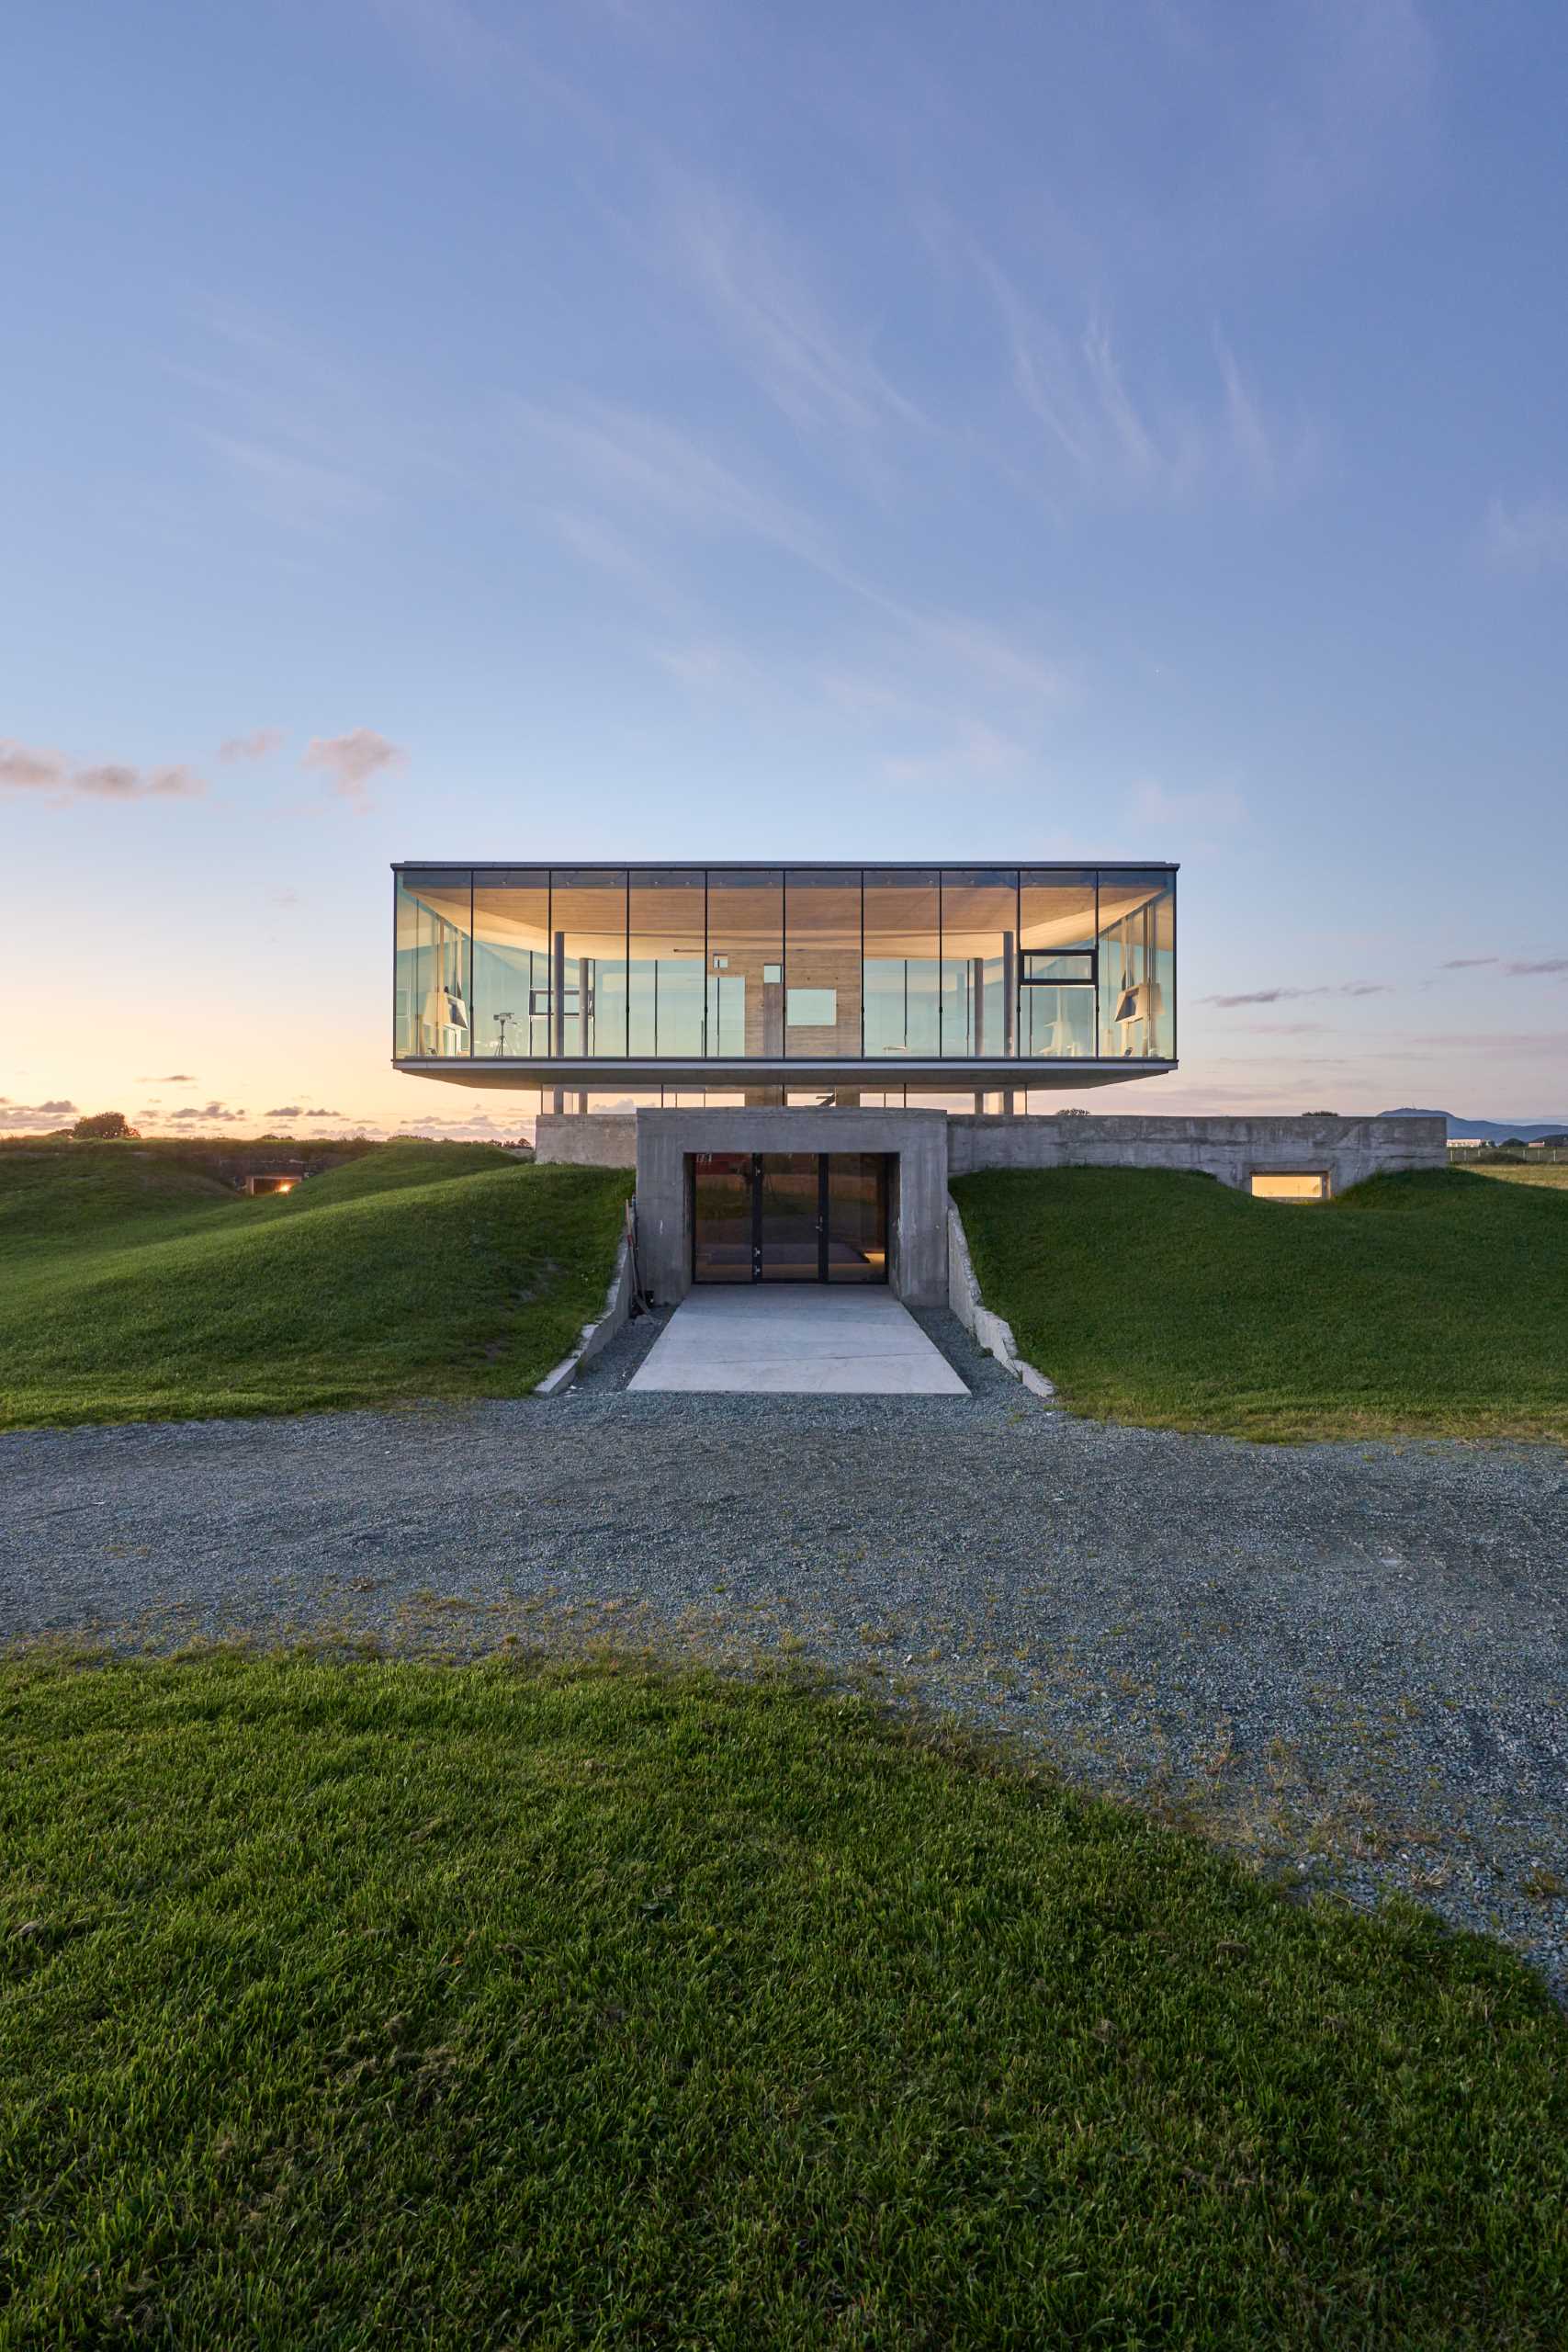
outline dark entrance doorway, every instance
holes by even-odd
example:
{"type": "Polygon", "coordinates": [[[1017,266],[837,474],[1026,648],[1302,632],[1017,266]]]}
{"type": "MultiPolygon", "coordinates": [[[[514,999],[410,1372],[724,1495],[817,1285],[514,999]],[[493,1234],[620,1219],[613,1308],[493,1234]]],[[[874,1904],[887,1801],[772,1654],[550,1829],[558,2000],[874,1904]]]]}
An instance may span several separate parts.
{"type": "Polygon", "coordinates": [[[886,1155],[712,1153],[693,1155],[693,1281],[700,1284],[784,1282],[863,1283],[887,1282],[888,1174],[886,1155]]]}

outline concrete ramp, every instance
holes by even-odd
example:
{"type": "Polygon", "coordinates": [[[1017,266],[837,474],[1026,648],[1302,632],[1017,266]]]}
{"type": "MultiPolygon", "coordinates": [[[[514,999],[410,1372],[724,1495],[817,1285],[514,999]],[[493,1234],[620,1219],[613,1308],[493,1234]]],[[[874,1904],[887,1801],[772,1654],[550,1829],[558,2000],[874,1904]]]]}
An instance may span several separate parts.
{"type": "Polygon", "coordinates": [[[631,1392],[711,1392],[827,1395],[968,1396],[965,1384],[891,1291],[879,1286],[835,1287],[779,1283],[692,1289],[629,1384],[631,1392]]]}

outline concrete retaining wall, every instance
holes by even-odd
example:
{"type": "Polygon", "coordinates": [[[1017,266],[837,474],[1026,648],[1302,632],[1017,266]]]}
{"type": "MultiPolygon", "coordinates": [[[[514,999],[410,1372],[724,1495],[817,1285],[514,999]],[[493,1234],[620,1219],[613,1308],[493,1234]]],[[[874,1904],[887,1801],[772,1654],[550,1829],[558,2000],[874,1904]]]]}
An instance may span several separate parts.
{"type": "Polygon", "coordinates": [[[582,1364],[601,1351],[627,1322],[631,1312],[635,1285],[630,1242],[625,1234],[618,1248],[615,1268],[599,1318],[582,1327],[575,1348],[536,1385],[536,1394],[554,1395],[573,1383],[582,1364]]]}
{"type": "Polygon", "coordinates": [[[1042,1399],[1055,1396],[1054,1385],[1043,1373],[1024,1361],[1019,1353],[1011,1329],[1005,1319],[985,1306],[969,1254],[961,1216],[956,1204],[949,1195],[947,1203],[949,1283],[948,1304],[961,1324],[1016,1378],[1042,1399]]]}
{"type": "Polygon", "coordinates": [[[1440,1117],[1347,1118],[1322,1114],[1273,1118],[1186,1118],[1170,1115],[1087,1115],[998,1116],[955,1115],[949,1120],[948,1172],[954,1177],[982,1169],[1073,1166],[1139,1167],[1201,1172],[1245,1190],[1253,1172],[1325,1172],[1334,1193],[1378,1173],[1446,1167],[1446,1130],[1440,1117]]]}
{"type": "Polygon", "coordinates": [[[541,1114],[536,1122],[535,1151],[536,1162],[632,1169],[637,1165],[637,1113],[596,1114],[541,1114]]]}

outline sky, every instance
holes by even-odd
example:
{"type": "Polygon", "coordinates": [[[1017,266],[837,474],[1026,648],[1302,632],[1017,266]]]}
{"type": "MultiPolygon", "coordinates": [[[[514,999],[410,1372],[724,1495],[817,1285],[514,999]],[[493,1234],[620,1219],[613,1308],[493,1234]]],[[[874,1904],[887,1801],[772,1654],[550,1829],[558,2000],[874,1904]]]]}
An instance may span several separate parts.
{"type": "Polygon", "coordinates": [[[389,861],[1180,860],[1180,1071],[1121,1092],[1055,1097],[1104,1110],[1368,1112],[1414,1104],[1509,1120],[1568,1118],[1568,599],[1567,12],[1557,0],[1417,6],[1415,0],[19,0],[1,28],[0,857],[12,981],[0,1037],[0,1132],[117,1106],[146,1130],[516,1132],[537,1102],[403,1078],[389,1069],[389,861]]]}

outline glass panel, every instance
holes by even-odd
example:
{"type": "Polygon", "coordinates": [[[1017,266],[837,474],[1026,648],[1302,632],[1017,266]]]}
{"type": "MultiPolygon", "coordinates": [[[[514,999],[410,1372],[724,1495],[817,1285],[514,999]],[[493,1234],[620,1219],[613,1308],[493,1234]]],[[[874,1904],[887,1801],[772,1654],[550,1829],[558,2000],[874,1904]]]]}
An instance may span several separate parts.
{"type": "Polygon", "coordinates": [[[942,1053],[943,1057],[997,1058],[1016,1053],[1018,881],[1016,869],[943,870],[942,876],[942,1053]]]}
{"type": "Polygon", "coordinates": [[[626,944],[627,893],[625,869],[557,869],[552,870],[550,1009],[554,1054],[570,1057],[624,1057],[627,1050],[626,944]]]}
{"type": "Polygon", "coordinates": [[[699,1283],[750,1283],[752,1279],[752,1158],[750,1153],[694,1155],[694,1279],[699,1283]]]}
{"type": "Polygon", "coordinates": [[[629,1004],[629,1051],[634,1055],[700,1057],[704,1052],[705,875],[678,870],[633,870],[630,878],[629,1004]]]}
{"type": "Polygon", "coordinates": [[[1096,1054],[1096,991],[1090,985],[1030,985],[1021,990],[1020,1007],[1021,1050],[1024,1057],[1052,1058],[1089,1058],[1096,1054]]]}
{"type": "Polygon", "coordinates": [[[882,1283],[887,1280],[887,1166],[884,1154],[833,1154],[828,1159],[829,1181],[827,1272],[829,1283],[882,1283]]]}
{"type": "Polygon", "coordinates": [[[1298,1173],[1253,1171],[1250,1178],[1250,1191],[1254,1197],[1290,1202],[1321,1202],[1328,1197],[1328,1180],[1325,1172],[1298,1173]]]}
{"type": "Polygon", "coordinates": [[[547,872],[541,869],[478,870],[474,878],[474,1023],[476,1054],[482,1057],[536,1058],[550,1051],[547,872]]]}
{"type": "Polygon", "coordinates": [[[776,869],[709,873],[706,953],[706,1050],[710,1058],[768,1058],[781,1056],[784,1046],[782,873],[776,869]]]}
{"type": "Polygon", "coordinates": [[[1021,950],[1053,953],[1093,950],[1097,941],[1096,876],[1092,869],[1048,868],[1024,870],[1021,876],[1020,911],[1021,950]]]}
{"type": "Polygon", "coordinates": [[[862,1048],[861,876],[858,868],[833,872],[792,872],[786,876],[784,965],[789,1003],[785,1053],[795,1058],[858,1057],[862,1048]]]}
{"type": "Polygon", "coordinates": [[[1172,1058],[1174,1045],[1174,883],[1170,874],[1100,871],[1099,902],[1100,1052],[1103,1057],[1172,1058]]]}
{"type": "Polygon", "coordinates": [[[398,1057],[465,1057],[472,1051],[471,1004],[471,875],[468,869],[403,871],[396,876],[394,976],[395,1053],[398,1057]]]}
{"type": "Polygon", "coordinates": [[[819,1272],[819,1190],[818,1154],[761,1155],[760,1161],[761,1278],[763,1282],[818,1280],[819,1272]]]}
{"type": "Polygon", "coordinates": [[[941,968],[939,878],[934,869],[922,873],[868,869],[864,876],[863,922],[864,1053],[867,1057],[939,1055],[940,1050],[939,1001],[941,968]]]}

